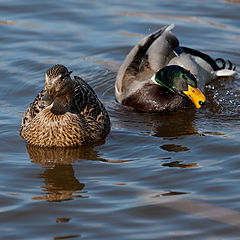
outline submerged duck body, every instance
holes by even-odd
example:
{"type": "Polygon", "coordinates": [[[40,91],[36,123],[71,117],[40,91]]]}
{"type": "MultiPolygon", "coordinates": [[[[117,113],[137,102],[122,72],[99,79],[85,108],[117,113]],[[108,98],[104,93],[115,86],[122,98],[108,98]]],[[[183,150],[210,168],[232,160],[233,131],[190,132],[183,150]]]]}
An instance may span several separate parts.
{"type": "MultiPolygon", "coordinates": [[[[194,80],[190,86],[204,93],[205,85],[219,76],[227,76],[235,74],[231,65],[229,69],[222,70],[212,58],[205,54],[196,50],[180,46],[177,37],[171,31],[175,25],[170,26],[161,28],[152,34],[146,37],[132,49],[125,59],[118,72],[115,84],[115,91],[116,101],[121,104],[128,106],[136,110],[147,112],[151,112],[174,111],[185,107],[189,104],[190,94],[182,94],[187,92],[187,85],[183,83],[188,79],[194,80]],[[159,71],[166,72],[171,72],[160,79],[156,79],[156,75],[159,71]],[[187,74],[181,74],[183,70],[188,70],[191,74],[191,76],[187,74]]],[[[203,96],[198,102],[203,102],[203,96]]],[[[201,106],[194,105],[198,108],[201,106]]]]}
{"type": "Polygon", "coordinates": [[[43,147],[57,147],[76,146],[97,141],[105,137],[110,132],[110,122],[108,114],[105,108],[92,89],[84,80],[79,77],[75,76],[73,81],[70,76],[71,72],[70,73],[64,65],[55,65],[46,72],[45,89],[38,94],[33,103],[29,106],[24,115],[20,134],[28,143],[43,147]]]}

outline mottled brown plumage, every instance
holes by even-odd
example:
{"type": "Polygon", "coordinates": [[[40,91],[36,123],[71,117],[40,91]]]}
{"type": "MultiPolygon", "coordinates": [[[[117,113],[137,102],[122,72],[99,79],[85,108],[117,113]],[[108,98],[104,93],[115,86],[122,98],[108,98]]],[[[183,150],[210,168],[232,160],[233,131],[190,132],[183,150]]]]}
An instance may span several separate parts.
{"type": "Polygon", "coordinates": [[[71,72],[68,71],[67,68],[61,65],[55,65],[46,72],[45,89],[38,94],[33,103],[29,106],[24,115],[22,122],[22,126],[20,134],[26,141],[34,145],[45,147],[54,147],[76,146],[100,140],[107,135],[110,130],[110,122],[108,114],[105,108],[89,85],[79,77],[74,77],[73,81],[70,76],[71,72]]]}

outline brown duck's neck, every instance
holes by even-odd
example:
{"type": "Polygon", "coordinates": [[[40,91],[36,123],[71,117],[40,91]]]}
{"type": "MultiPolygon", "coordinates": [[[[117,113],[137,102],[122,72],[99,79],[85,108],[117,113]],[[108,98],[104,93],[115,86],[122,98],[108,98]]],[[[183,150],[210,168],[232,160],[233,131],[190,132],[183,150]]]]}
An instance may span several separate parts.
{"type": "Polygon", "coordinates": [[[51,111],[53,114],[60,115],[65,114],[68,110],[69,112],[71,101],[71,96],[67,95],[63,95],[65,96],[57,97],[56,97],[53,103],[53,105],[51,109],[51,111]]]}

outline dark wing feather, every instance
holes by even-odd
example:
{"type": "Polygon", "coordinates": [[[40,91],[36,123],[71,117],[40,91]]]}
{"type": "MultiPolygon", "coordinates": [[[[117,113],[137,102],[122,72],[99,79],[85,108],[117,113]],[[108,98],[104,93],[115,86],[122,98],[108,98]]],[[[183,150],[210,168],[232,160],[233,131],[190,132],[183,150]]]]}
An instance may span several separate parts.
{"type": "Polygon", "coordinates": [[[74,112],[83,113],[83,112],[87,113],[91,116],[96,119],[98,115],[102,112],[103,112],[103,114],[107,115],[106,109],[103,105],[99,100],[96,94],[92,88],[81,78],[77,76],[74,76],[74,102],[72,107],[74,112]]]}
{"type": "Polygon", "coordinates": [[[38,94],[33,102],[33,103],[30,104],[26,111],[22,120],[22,128],[27,124],[41,111],[46,107],[42,104],[40,104],[40,101],[43,96],[44,95],[46,90],[43,90],[39,93],[38,94]]]}

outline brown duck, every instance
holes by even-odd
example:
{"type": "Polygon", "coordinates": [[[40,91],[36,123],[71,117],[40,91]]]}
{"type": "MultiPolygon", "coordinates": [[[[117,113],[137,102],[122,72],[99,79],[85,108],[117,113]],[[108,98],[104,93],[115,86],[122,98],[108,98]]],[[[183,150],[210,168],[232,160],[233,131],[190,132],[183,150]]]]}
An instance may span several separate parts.
{"type": "Polygon", "coordinates": [[[110,130],[110,120],[107,111],[93,90],[84,80],[77,76],[72,80],[70,76],[71,72],[63,65],[55,65],[46,72],[45,87],[37,96],[32,104],[27,109],[22,120],[22,124],[20,134],[28,143],[43,147],[59,147],[76,146],[98,141],[106,136],[110,130]]]}

